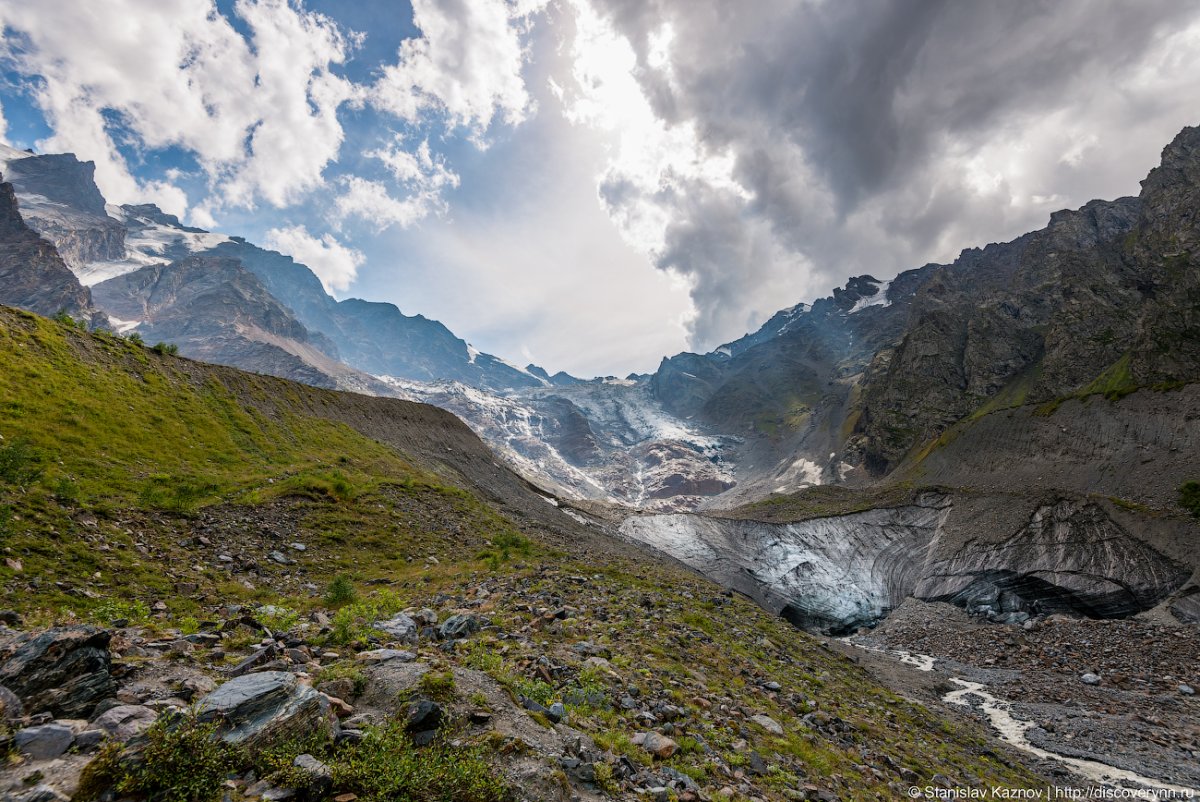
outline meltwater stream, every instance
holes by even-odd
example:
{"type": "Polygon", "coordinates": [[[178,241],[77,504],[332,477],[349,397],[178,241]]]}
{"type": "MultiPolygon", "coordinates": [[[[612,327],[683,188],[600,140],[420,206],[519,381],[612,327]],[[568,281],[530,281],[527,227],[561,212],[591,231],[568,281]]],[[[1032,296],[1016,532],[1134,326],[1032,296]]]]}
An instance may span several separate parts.
{"type": "MultiPolygon", "coordinates": [[[[1001,740],[1016,748],[1044,759],[1052,760],[1066,765],[1081,777],[1125,791],[1142,791],[1146,790],[1180,792],[1191,795],[1196,790],[1175,785],[1096,761],[1070,757],[1037,747],[1028,740],[1027,732],[1036,726],[1035,722],[1019,719],[1013,713],[1011,704],[987,692],[984,684],[953,677],[949,680],[960,687],[942,696],[944,702],[965,707],[976,707],[985,714],[1001,740]],[[967,697],[974,697],[979,705],[973,705],[967,697]]],[[[918,670],[928,672],[933,670],[938,658],[904,651],[879,649],[852,642],[846,637],[842,642],[861,649],[886,654],[918,670]]]]}

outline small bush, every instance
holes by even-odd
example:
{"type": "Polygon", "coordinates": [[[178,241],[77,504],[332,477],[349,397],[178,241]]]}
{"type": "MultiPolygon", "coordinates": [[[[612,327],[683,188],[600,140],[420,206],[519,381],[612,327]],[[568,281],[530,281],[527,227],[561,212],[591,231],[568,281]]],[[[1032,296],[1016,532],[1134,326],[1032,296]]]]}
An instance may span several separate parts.
{"type": "Polygon", "coordinates": [[[138,332],[134,331],[125,335],[125,339],[129,342],[136,345],[141,346],[145,345],[143,338],[138,332]]]}
{"type": "Polygon", "coordinates": [[[545,681],[520,677],[510,677],[503,683],[516,697],[524,697],[544,706],[549,706],[555,699],[556,693],[554,688],[545,681]]]}
{"type": "Polygon", "coordinates": [[[57,323],[65,327],[74,329],[78,327],[78,323],[76,320],[67,310],[63,309],[53,316],[53,320],[57,323]]]}
{"type": "Polygon", "coordinates": [[[178,345],[173,343],[158,342],[150,349],[161,355],[177,355],[179,350],[178,345]]]}
{"type": "Polygon", "coordinates": [[[345,575],[339,575],[332,580],[328,586],[324,595],[325,604],[332,608],[340,607],[355,602],[357,598],[357,593],[349,577],[345,575]]]}
{"type": "Polygon", "coordinates": [[[508,802],[513,796],[504,779],[494,771],[480,747],[454,747],[440,740],[423,749],[417,750],[399,725],[393,725],[384,729],[369,732],[365,739],[342,752],[331,766],[336,787],[368,799],[386,799],[395,802],[508,802]]]}
{"type": "Polygon", "coordinates": [[[343,606],[334,616],[329,637],[330,644],[345,645],[365,636],[373,622],[388,617],[405,608],[407,604],[391,591],[382,590],[361,601],[343,606]]]}
{"type": "Polygon", "coordinates": [[[139,600],[128,601],[119,599],[108,599],[92,610],[91,616],[99,622],[106,625],[112,625],[117,622],[122,621],[132,624],[142,623],[150,618],[150,609],[143,601],[139,600]]]}
{"type": "Polygon", "coordinates": [[[150,477],[141,492],[140,499],[143,505],[155,509],[184,514],[194,512],[205,498],[215,495],[219,489],[216,485],[185,476],[181,477],[159,474],[150,477]]]}
{"type": "Polygon", "coordinates": [[[17,438],[0,446],[0,481],[18,487],[25,487],[40,478],[42,474],[41,457],[26,438],[17,438]]]}
{"type": "Polygon", "coordinates": [[[273,633],[282,632],[287,632],[295,626],[299,619],[299,614],[292,609],[273,605],[266,605],[257,609],[253,615],[254,619],[273,633]]]}
{"type": "Polygon", "coordinates": [[[57,499],[62,502],[77,502],[80,497],[80,490],[78,485],[74,480],[69,477],[60,477],[54,484],[52,492],[57,499]]]}
{"type": "Polygon", "coordinates": [[[226,776],[244,762],[236,751],[215,737],[215,724],[202,724],[190,716],[168,714],[160,718],[146,733],[146,743],[140,754],[128,755],[116,744],[108,746],[85,768],[75,800],[95,800],[105,791],[112,790],[120,794],[152,799],[158,802],[209,802],[220,798],[226,776]]]}
{"type": "Polygon", "coordinates": [[[1193,516],[1200,519],[1200,481],[1191,480],[1184,483],[1179,487],[1179,504],[1193,516]]]}

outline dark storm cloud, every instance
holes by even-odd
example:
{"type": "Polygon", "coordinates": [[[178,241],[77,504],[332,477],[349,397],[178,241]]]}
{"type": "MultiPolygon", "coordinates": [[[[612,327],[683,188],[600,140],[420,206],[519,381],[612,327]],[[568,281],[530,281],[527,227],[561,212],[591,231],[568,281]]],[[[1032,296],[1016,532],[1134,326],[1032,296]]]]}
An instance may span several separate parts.
{"type": "MultiPolygon", "coordinates": [[[[626,35],[640,55],[642,84],[660,116],[675,123],[693,122],[707,147],[735,156],[735,176],[752,196],[741,211],[708,199],[681,202],[661,265],[691,276],[695,283],[698,346],[733,334],[714,309],[731,302],[729,273],[748,269],[728,252],[755,238],[754,227],[766,222],[784,256],[774,272],[809,270],[816,294],[857,271],[887,274],[1043,224],[1051,210],[1085,203],[1094,192],[1127,193],[1182,124],[1200,121],[1200,111],[1185,107],[1194,91],[1179,96],[1180,82],[1195,90],[1194,60],[1163,56],[1170,37],[1196,24],[1200,5],[1167,0],[1134,3],[1085,0],[1002,2],[840,0],[826,3],[746,3],[687,0],[599,0],[617,29],[626,35]],[[651,44],[665,22],[674,28],[670,75],[649,65],[651,44]]],[[[768,248],[748,246],[742,255],[763,258],[768,248]]]]}

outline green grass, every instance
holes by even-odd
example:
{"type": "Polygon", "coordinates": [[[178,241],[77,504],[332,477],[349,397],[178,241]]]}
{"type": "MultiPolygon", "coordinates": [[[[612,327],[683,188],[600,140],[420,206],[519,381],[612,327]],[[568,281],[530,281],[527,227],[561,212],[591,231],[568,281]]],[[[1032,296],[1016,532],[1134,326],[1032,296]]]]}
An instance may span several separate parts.
{"type": "Polygon", "coordinates": [[[1139,387],[1132,374],[1131,369],[1132,355],[1127,353],[1116,362],[1107,368],[1092,382],[1079,391],[1078,395],[1083,396],[1099,394],[1104,396],[1111,401],[1118,400],[1124,396],[1136,391],[1139,387]]]}
{"type": "MultiPolygon", "coordinates": [[[[191,371],[187,361],[156,354],[124,340],[102,334],[89,334],[37,316],[5,310],[0,320],[0,431],[6,445],[0,453],[0,477],[8,483],[36,481],[36,465],[55,465],[55,474],[73,476],[83,500],[98,499],[180,511],[252,491],[268,492],[277,480],[283,485],[276,493],[295,491],[346,499],[356,491],[343,457],[363,473],[399,479],[421,475],[393,450],[358,434],[345,425],[317,417],[286,412],[271,417],[238,399],[243,389],[191,371]]],[[[273,380],[244,374],[238,378],[253,385],[273,380]]]]}

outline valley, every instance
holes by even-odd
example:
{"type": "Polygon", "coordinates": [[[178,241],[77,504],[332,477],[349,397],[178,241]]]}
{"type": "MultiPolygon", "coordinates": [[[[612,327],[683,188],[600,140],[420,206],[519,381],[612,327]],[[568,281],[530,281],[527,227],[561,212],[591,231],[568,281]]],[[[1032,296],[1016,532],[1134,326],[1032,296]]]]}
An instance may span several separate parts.
{"type": "Polygon", "coordinates": [[[0,531],[4,551],[0,671],[7,754],[0,789],[19,802],[157,797],[185,736],[215,750],[207,776],[230,799],[392,799],[383,778],[419,768],[385,763],[421,745],[438,765],[439,800],[537,799],[818,800],[903,798],[910,788],[1197,788],[1197,626],[1200,622],[1200,424],[1200,129],[1186,128],[1167,147],[1137,196],[1054,213],[1045,229],[882,279],[858,275],[827,297],[782,309],[756,331],[710,351],[665,357],[655,373],[585,380],[482,353],[438,322],[384,303],[334,298],[306,265],[243,240],[190,226],[152,206],[106,204],[89,161],[4,149],[0,201],[0,473],[0,531]],[[87,682],[67,681],[85,663],[87,682]]]}

